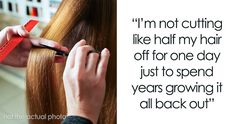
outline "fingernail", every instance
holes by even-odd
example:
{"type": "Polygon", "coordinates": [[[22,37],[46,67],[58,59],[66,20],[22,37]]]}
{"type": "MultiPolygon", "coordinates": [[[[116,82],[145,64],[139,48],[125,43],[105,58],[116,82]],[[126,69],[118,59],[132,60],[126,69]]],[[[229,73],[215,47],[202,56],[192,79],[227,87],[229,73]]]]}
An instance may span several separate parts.
{"type": "Polygon", "coordinates": [[[11,37],[11,35],[7,34],[7,41],[10,41],[11,37]]]}
{"type": "Polygon", "coordinates": [[[80,41],[87,41],[85,39],[81,39],[80,41]]]}
{"type": "Polygon", "coordinates": [[[29,32],[24,32],[24,34],[22,34],[26,37],[29,36],[29,32]]]}
{"type": "Polygon", "coordinates": [[[64,51],[68,52],[70,50],[68,48],[63,46],[62,49],[64,51]]]}
{"type": "Polygon", "coordinates": [[[81,39],[79,42],[82,43],[87,41],[85,39],[81,39]]]}
{"type": "Polygon", "coordinates": [[[102,49],[105,51],[103,52],[110,53],[110,51],[106,48],[102,49]]]}
{"type": "Polygon", "coordinates": [[[85,45],[86,43],[87,42],[83,39],[81,40],[75,44],[76,47],[79,46],[85,45]]]}

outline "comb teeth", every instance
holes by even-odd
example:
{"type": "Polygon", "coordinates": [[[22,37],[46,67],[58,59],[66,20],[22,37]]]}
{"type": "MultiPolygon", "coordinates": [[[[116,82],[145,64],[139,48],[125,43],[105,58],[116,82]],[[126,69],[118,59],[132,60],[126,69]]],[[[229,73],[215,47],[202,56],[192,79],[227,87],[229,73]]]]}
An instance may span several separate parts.
{"type": "MultiPolygon", "coordinates": [[[[18,37],[14,37],[9,41],[5,42],[1,47],[0,45],[0,62],[5,59],[5,58],[18,44],[23,41],[24,37],[16,36],[18,37]]],[[[31,20],[24,25],[25,29],[29,32],[34,28],[37,23],[38,25],[38,21],[36,20],[31,20]]]]}

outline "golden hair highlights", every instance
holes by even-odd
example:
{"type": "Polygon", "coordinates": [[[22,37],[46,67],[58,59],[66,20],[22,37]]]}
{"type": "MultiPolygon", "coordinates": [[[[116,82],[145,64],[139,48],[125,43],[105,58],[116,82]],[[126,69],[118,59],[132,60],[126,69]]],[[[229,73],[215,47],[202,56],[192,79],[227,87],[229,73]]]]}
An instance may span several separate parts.
{"type": "MultiPolygon", "coordinates": [[[[98,122],[98,124],[116,124],[116,0],[63,0],[58,10],[55,15],[48,24],[41,35],[44,38],[56,41],[65,46],[72,48],[79,40],[84,39],[97,50],[100,50],[104,48],[108,48],[111,54],[108,69],[106,81],[106,94],[98,122]]],[[[27,106],[29,115],[66,115],[67,112],[66,107],[66,102],[62,77],[65,64],[54,64],[55,52],[41,48],[35,48],[31,50],[28,62],[26,80],[27,106]]],[[[59,119],[30,119],[29,124],[60,124],[61,120],[59,119]]]]}

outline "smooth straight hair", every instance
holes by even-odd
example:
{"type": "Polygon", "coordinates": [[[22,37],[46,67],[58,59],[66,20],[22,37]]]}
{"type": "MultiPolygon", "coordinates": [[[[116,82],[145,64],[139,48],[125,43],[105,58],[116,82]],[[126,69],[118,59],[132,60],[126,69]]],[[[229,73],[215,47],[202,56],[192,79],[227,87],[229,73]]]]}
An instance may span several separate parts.
{"type": "MultiPolygon", "coordinates": [[[[108,48],[111,54],[106,79],[106,93],[103,106],[98,120],[98,124],[116,124],[116,0],[63,0],[59,8],[43,31],[41,37],[55,41],[71,49],[76,43],[82,39],[85,39],[89,45],[93,46],[97,50],[101,50],[104,48],[108,48]]],[[[29,115],[34,118],[29,119],[29,124],[60,124],[64,116],[67,112],[66,107],[66,101],[62,77],[65,65],[65,63],[56,64],[54,63],[55,53],[54,51],[42,48],[33,48],[30,53],[27,66],[26,81],[27,109],[29,115]],[[52,118],[50,119],[44,117],[46,116],[52,118]]]]}

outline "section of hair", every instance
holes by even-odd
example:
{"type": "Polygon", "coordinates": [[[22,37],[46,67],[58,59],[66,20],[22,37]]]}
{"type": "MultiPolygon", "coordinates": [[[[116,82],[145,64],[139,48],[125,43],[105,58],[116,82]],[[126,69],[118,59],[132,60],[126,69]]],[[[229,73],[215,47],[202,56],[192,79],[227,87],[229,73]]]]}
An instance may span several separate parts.
{"type": "Polygon", "coordinates": [[[26,82],[27,80],[27,86],[26,90],[27,94],[27,102],[29,111],[28,115],[29,114],[32,119],[29,120],[30,123],[40,124],[41,123],[48,120],[44,116],[44,115],[48,115],[52,113],[54,104],[53,103],[53,92],[54,88],[53,84],[48,82],[55,82],[54,74],[55,68],[53,62],[54,64],[54,54],[53,52],[48,50],[34,49],[30,54],[31,57],[29,58],[28,63],[34,63],[32,64],[28,64],[28,68],[26,73],[27,77],[26,82]],[[35,78],[35,77],[39,77],[40,78],[35,78]]]}

